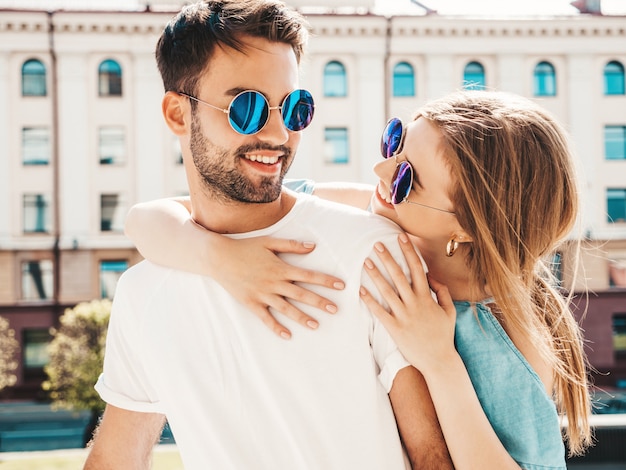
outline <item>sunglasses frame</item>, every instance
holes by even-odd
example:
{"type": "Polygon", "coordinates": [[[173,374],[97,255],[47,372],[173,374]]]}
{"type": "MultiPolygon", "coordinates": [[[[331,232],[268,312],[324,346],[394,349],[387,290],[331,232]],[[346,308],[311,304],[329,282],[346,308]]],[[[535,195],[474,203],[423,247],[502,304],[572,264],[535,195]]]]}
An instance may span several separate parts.
{"type": "Polygon", "coordinates": [[[384,159],[394,158],[396,162],[396,167],[391,180],[390,190],[390,197],[392,204],[397,205],[405,202],[411,204],[432,209],[444,213],[455,214],[455,212],[415,202],[408,200],[409,195],[412,190],[414,178],[414,170],[411,164],[406,160],[397,163],[397,156],[403,149],[404,141],[406,133],[406,128],[399,118],[391,118],[387,123],[383,131],[381,138],[381,153],[384,159]],[[402,181],[406,181],[406,170],[408,167],[409,184],[401,201],[397,201],[397,189],[402,181]],[[394,131],[399,127],[400,135],[399,138],[394,131]],[[393,138],[393,142],[388,142],[393,138]]]}
{"type": "Polygon", "coordinates": [[[315,106],[312,95],[308,90],[300,89],[296,89],[289,93],[282,102],[281,105],[272,107],[266,97],[261,92],[254,90],[245,90],[235,95],[229,104],[228,108],[223,108],[216,106],[184,92],[178,92],[179,95],[185,96],[190,99],[227,114],[229,124],[234,131],[241,135],[254,135],[262,131],[269,121],[271,110],[280,110],[283,124],[287,130],[294,132],[298,132],[303,130],[310,125],[313,118],[315,106]],[[247,133],[241,132],[233,125],[233,121],[231,117],[231,111],[236,100],[246,93],[252,93],[262,98],[265,103],[265,105],[267,112],[267,118],[260,128],[254,132],[247,133]],[[311,101],[310,105],[311,111],[310,116],[306,125],[300,129],[294,130],[289,128],[285,122],[283,110],[285,104],[293,94],[299,92],[304,92],[309,96],[311,101]]]}

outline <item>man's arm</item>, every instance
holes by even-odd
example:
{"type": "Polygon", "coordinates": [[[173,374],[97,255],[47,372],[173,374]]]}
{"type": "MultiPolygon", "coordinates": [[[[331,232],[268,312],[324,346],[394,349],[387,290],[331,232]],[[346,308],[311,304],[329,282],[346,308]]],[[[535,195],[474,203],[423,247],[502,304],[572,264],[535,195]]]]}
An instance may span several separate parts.
{"type": "Polygon", "coordinates": [[[414,368],[409,366],[400,370],[394,379],[392,388],[389,394],[400,434],[404,445],[412,465],[413,470],[446,470],[454,468],[438,421],[434,406],[425,381],[421,373],[414,368]]]}
{"type": "Polygon", "coordinates": [[[109,470],[118,469],[146,470],[151,468],[152,451],[160,436],[165,422],[164,414],[134,412],[107,405],[102,420],[95,433],[91,445],[91,449],[84,466],[84,470],[109,470]]]}

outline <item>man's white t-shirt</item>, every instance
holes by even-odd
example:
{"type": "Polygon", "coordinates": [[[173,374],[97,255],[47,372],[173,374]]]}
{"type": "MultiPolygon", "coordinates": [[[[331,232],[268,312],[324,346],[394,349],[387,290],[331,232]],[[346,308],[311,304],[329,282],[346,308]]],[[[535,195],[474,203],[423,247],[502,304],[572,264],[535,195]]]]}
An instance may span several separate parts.
{"type": "Polygon", "coordinates": [[[290,341],[279,338],[212,279],[161,267],[144,260],[121,276],[116,292],[109,328],[104,369],[96,387],[103,399],[116,407],[141,412],[165,413],[173,432],[186,469],[248,469],[382,470],[405,469],[406,464],[388,394],[397,371],[408,365],[381,324],[369,312],[358,296],[361,283],[379,298],[378,291],[362,268],[367,256],[384,269],[372,250],[376,240],[384,243],[404,267],[397,239],[399,228],[385,218],[301,194],[292,210],[272,227],[232,237],[272,236],[316,242],[316,249],[308,255],[283,255],[284,260],[299,266],[332,274],[344,280],[347,287],[342,292],[308,286],[335,301],[339,311],[333,316],[304,305],[298,307],[319,320],[321,326],[313,332],[281,316],[279,320],[293,331],[290,341]]]}

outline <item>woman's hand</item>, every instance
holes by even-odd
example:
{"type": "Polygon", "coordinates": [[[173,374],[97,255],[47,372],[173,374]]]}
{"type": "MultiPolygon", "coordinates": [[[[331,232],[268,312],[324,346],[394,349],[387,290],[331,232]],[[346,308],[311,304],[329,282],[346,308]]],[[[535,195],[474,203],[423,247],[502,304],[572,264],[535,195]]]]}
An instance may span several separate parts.
{"type": "Polygon", "coordinates": [[[280,253],[308,254],[315,249],[314,243],[268,237],[237,239],[222,237],[223,248],[220,252],[220,261],[214,265],[219,267],[219,275],[211,276],[232,295],[263,321],[266,326],[283,338],[287,339],[291,337],[291,332],[274,317],[269,308],[271,308],[304,326],[313,329],[318,328],[318,321],[303,312],[291,302],[294,301],[314,307],[328,313],[335,313],[338,307],[330,300],[295,283],[313,284],[337,290],[344,289],[344,282],[336,277],[290,265],[276,255],[280,253]]]}
{"type": "Polygon", "coordinates": [[[454,345],[454,336],[456,316],[456,310],[446,286],[427,277],[420,258],[406,234],[400,234],[399,243],[409,267],[411,279],[407,279],[400,267],[382,243],[376,243],[375,248],[377,254],[391,278],[392,283],[388,282],[370,259],[365,260],[366,271],[389,306],[390,312],[386,311],[380,303],[376,301],[364,287],[361,288],[361,297],[369,309],[381,322],[393,338],[406,359],[426,376],[429,368],[444,365],[446,358],[452,358],[457,354],[454,345]],[[435,293],[437,301],[432,297],[431,289],[435,293]]]}

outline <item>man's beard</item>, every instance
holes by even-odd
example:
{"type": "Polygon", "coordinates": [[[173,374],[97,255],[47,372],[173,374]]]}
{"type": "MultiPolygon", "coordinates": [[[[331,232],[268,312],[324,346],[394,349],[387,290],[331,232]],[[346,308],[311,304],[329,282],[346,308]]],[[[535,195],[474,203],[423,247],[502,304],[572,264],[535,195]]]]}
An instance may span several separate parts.
{"type": "Polygon", "coordinates": [[[202,176],[205,187],[211,194],[225,201],[235,201],[247,203],[267,203],[275,201],[280,195],[283,179],[292,161],[292,153],[291,148],[284,146],[271,146],[267,144],[260,143],[256,145],[243,146],[231,152],[212,143],[202,132],[200,124],[195,113],[193,113],[191,127],[190,149],[194,164],[198,173],[202,176]],[[253,184],[236,166],[245,153],[253,153],[260,150],[279,150],[282,154],[281,171],[279,177],[263,177],[258,185],[253,184]]]}

